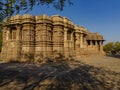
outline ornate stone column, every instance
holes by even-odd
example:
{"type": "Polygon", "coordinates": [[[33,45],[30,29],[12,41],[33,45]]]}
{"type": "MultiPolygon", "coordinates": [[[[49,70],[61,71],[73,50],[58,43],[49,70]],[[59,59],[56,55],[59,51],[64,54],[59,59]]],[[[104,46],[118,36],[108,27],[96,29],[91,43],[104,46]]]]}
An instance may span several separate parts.
{"type": "Polygon", "coordinates": [[[22,49],[23,51],[21,52],[33,54],[34,52],[34,37],[35,39],[34,34],[34,24],[23,24],[22,33],[22,49]]]}
{"type": "Polygon", "coordinates": [[[42,47],[44,56],[46,56],[48,52],[47,51],[47,45],[48,47],[47,42],[47,24],[45,23],[43,24],[42,25],[42,47]]]}
{"type": "Polygon", "coordinates": [[[100,50],[101,52],[103,50],[102,41],[99,42],[100,50]]]}
{"type": "Polygon", "coordinates": [[[41,16],[36,16],[36,26],[35,41],[36,45],[35,50],[36,55],[39,54],[43,54],[45,56],[53,54],[52,53],[52,25],[53,27],[52,23],[53,25],[52,18],[50,16],[44,15],[39,15],[41,16]]]}
{"type": "Polygon", "coordinates": [[[17,32],[16,33],[16,40],[20,40],[21,38],[21,25],[16,25],[17,32]]]}
{"type": "MultiPolygon", "coordinates": [[[[31,15],[27,14],[26,14],[24,15],[23,15],[21,20],[22,26],[22,41],[21,39],[22,46],[21,44],[22,47],[22,51],[21,49],[22,55],[22,56],[26,56],[26,54],[33,56],[34,56],[35,50],[35,17],[31,15]]],[[[28,58],[23,60],[27,60],[31,58],[27,57],[28,58]]]]}
{"type": "Polygon", "coordinates": [[[67,32],[68,28],[64,28],[64,42],[67,41],[67,32]]]}
{"type": "Polygon", "coordinates": [[[83,48],[83,34],[80,34],[80,48],[83,48]]]}
{"type": "Polygon", "coordinates": [[[93,41],[91,39],[90,42],[91,47],[93,47],[93,41]]]}
{"type": "Polygon", "coordinates": [[[68,56],[68,52],[67,45],[67,30],[69,29],[64,27],[64,53],[66,57],[68,56]]]}
{"type": "Polygon", "coordinates": [[[71,54],[73,54],[74,50],[74,39],[73,35],[74,31],[72,31],[71,36],[71,54]]]}
{"type": "Polygon", "coordinates": [[[64,21],[63,17],[59,16],[60,15],[56,15],[52,17],[53,23],[53,38],[52,36],[53,40],[53,51],[58,51],[56,52],[64,53],[64,21]]]}
{"type": "Polygon", "coordinates": [[[47,32],[47,53],[48,55],[52,55],[53,48],[52,45],[52,25],[51,24],[47,24],[47,30],[46,28],[47,32]]]}
{"type": "Polygon", "coordinates": [[[17,57],[16,55],[17,60],[20,60],[21,56],[21,49],[22,51],[21,44],[21,25],[16,25],[17,32],[16,33],[16,53],[17,57]]]}
{"type": "Polygon", "coordinates": [[[11,37],[10,28],[8,26],[6,33],[6,39],[7,41],[11,39],[11,37]]]}
{"type": "Polygon", "coordinates": [[[56,50],[59,52],[63,53],[64,49],[64,43],[63,45],[64,41],[64,35],[62,34],[64,34],[63,30],[63,26],[54,26],[53,29],[53,51],[57,51],[56,50]]]}
{"type": "Polygon", "coordinates": [[[80,54],[80,33],[79,32],[75,32],[75,38],[76,36],[75,41],[75,48],[76,56],[79,56],[80,54]]]}
{"type": "Polygon", "coordinates": [[[97,47],[98,45],[98,41],[96,39],[95,44],[97,47]]]}
{"type": "MultiPolygon", "coordinates": [[[[42,31],[43,33],[42,28],[42,24],[36,23],[36,27],[35,38],[35,44],[36,42],[35,50],[35,54],[38,55],[43,53],[43,35],[42,31]]],[[[36,22],[37,22],[37,21],[36,20],[36,22]]]]}
{"type": "Polygon", "coordinates": [[[7,45],[7,41],[6,40],[8,37],[7,27],[6,26],[2,28],[2,45],[1,56],[0,57],[3,62],[5,62],[7,58],[7,47],[8,49],[7,45]]]}
{"type": "Polygon", "coordinates": [[[83,37],[84,44],[84,48],[87,48],[87,45],[86,36],[83,37]]]}

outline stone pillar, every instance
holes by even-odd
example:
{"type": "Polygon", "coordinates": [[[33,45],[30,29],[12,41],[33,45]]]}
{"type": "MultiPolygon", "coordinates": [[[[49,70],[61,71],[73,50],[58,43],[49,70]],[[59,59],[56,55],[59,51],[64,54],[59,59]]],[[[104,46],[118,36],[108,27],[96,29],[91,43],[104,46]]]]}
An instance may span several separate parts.
{"type": "Polygon", "coordinates": [[[6,56],[6,61],[9,61],[10,58],[12,53],[14,52],[11,53],[11,48],[12,46],[10,44],[11,41],[10,41],[12,37],[11,35],[10,28],[9,26],[7,29],[7,33],[6,37],[7,35],[6,40],[6,51],[7,49],[6,56]],[[10,47],[9,48],[9,46],[10,46],[10,47]]]}
{"type": "Polygon", "coordinates": [[[71,54],[73,54],[74,50],[74,40],[73,33],[75,32],[72,32],[71,35],[71,54]]]}
{"type": "Polygon", "coordinates": [[[45,56],[53,54],[52,53],[52,30],[53,24],[52,26],[53,23],[51,17],[50,17],[46,15],[39,15],[41,16],[36,16],[36,29],[35,40],[36,44],[35,51],[36,55],[39,54],[43,54],[45,56]]]}
{"type": "Polygon", "coordinates": [[[25,58],[21,60],[24,60],[22,61],[33,60],[34,59],[35,49],[35,16],[29,15],[30,14],[26,14],[21,17],[22,27],[22,38],[21,42],[22,46],[21,44],[22,48],[22,51],[21,49],[22,54],[22,58],[25,58]],[[30,54],[31,58],[29,56],[30,54]]]}
{"type": "Polygon", "coordinates": [[[64,42],[67,41],[67,30],[69,29],[65,28],[64,29],[64,42]]]}
{"type": "Polygon", "coordinates": [[[83,34],[80,34],[80,48],[83,48],[83,34]]]}
{"type": "Polygon", "coordinates": [[[11,38],[10,32],[10,28],[8,26],[6,33],[6,40],[10,40],[11,38]]]}
{"type": "Polygon", "coordinates": [[[98,45],[98,41],[96,39],[95,44],[97,47],[98,45]]]}
{"type": "Polygon", "coordinates": [[[43,23],[45,24],[37,24],[36,27],[36,38],[35,36],[36,40],[35,38],[36,42],[36,45],[35,50],[36,54],[43,54],[45,56],[53,54],[52,53],[52,26],[47,24],[48,23],[43,23]]]}
{"type": "Polygon", "coordinates": [[[17,44],[16,49],[16,54],[17,56],[16,55],[17,60],[20,60],[21,56],[21,49],[22,51],[21,44],[21,25],[16,25],[17,32],[16,33],[16,46],[17,44]]]}
{"type": "Polygon", "coordinates": [[[16,36],[16,40],[20,40],[21,38],[21,25],[16,25],[17,31],[16,36]]]}
{"type": "Polygon", "coordinates": [[[42,47],[44,56],[48,55],[47,54],[47,24],[45,23],[43,24],[42,25],[42,47]]]}
{"type": "Polygon", "coordinates": [[[8,52],[7,47],[8,49],[7,45],[7,41],[6,40],[8,35],[7,31],[7,27],[3,27],[2,30],[2,45],[1,56],[0,57],[3,63],[4,62],[8,60],[6,60],[7,58],[7,50],[8,52]]]}
{"type": "Polygon", "coordinates": [[[68,52],[67,45],[67,32],[68,28],[64,28],[64,53],[66,57],[68,56],[68,52]]]}
{"type": "Polygon", "coordinates": [[[84,43],[84,48],[87,48],[87,45],[86,36],[83,37],[84,43]]]}
{"type": "Polygon", "coordinates": [[[75,34],[76,38],[75,41],[76,39],[75,44],[75,48],[76,56],[80,55],[80,36],[79,32],[76,32],[75,34]]]}
{"type": "Polygon", "coordinates": [[[53,49],[52,44],[52,26],[53,25],[49,24],[47,26],[47,53],[48,55],[52,55],[53,53],[52,54],[53,49]]]}
{"type": "Polygon", "coordinates": [[[64,49],[64,39],[63,30],[63,26],[54,26],[53,29],[53,51],[57,51],[58,52],[63,53],[64,49]]]}
{"type": "Polygon", "coordinates": [[[3,27],[2,33],[2,37],[4,43],[5,42],[7,37],[7,27],[3,27]]]}
{"type": "Polygon", "coordinates": [[[31,23],[27,24],[23,24],[22,33],[22,52],[25,53],[30,53],[31,54],[32,53],[33,55],[34,51],[34,39],[35,41],[34,37],[35,39],[34,32],[34,24],[29,24],[31,23]]]}
{"type": "Polygon", "coordinates": [[[104,51],[103,50],[102,41],[100,41],[99,44],[100,48],[100,52],[104,51]]]}
{"type": "Polygon", "coordinates": [[[93,41],[91,39],[90,42],[91,48],[93,45],[93,41]]]}

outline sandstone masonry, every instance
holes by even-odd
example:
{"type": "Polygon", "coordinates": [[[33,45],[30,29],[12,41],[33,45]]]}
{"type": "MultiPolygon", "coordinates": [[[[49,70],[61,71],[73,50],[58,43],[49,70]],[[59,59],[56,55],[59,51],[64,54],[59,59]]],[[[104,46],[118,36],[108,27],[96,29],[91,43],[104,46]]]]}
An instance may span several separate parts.
{"type": "Polygon", "coordinates": [[[68,18],[57,15],[51,16],[51,17],[46,15],[34,16],[27,14],[26,14],[22,16],[20,15],[12,16],[10,19],[10,20],[5,19],[4,22],[2,31],[3,33],[3,43],[1,55],[2,60],[7,61],[12,60],[22,60],[22,59],[26,54],[27,53],[31,54],[35,56],[36,55],[42,54],[44,56],[48,56],[53,55],[54,51],[55,52],[63,53],[66,57],[71,55],[78,56],[88,54],[102,54],[103,52],[103,47],[102,45],[104,40],[102,36],[103,35],[101,35],[97,33],[92,33],[90,32],[85,28],[81,26],[78,26],[74,24],[68,18]]]}

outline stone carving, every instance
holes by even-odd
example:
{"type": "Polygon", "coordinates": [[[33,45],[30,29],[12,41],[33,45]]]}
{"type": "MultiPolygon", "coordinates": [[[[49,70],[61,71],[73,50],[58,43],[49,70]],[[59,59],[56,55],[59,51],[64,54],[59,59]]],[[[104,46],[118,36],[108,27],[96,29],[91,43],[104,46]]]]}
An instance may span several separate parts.
{"type": "Polygon", "coordinates": [[[85,53],[90,54],[102,54],[103,52],[103,48],[102,44],[104,40],[102,36],[103,35],[101,35],[97,33],[92,33],[90,32],[85,28],[81,26],[78,26],[72,23],[68,18],[59,16],[59,15],[50,16],[44,15],[34,16],[27,14],[26,14],[22,16],[20,15],[12,16],[10,20],[9,24],[7,24],[7,21],[3,20],[5,21],[2,27],[3,27],[3,43],[1,55],[2,60],[8,61],[12,58],[13,59],[19,59],[19,61],[26,61],[24,60],[23,60],[22,56],[26,56],[24,55],[29,54],[34,56],[38,55],[37,56],[41,53],[44,56],[53,55],[54,51],[56,51],[59,53],[63,53],[66,57],[70,55],[74,55],[79,56],[85,54],[85,53]],[[14,42],[14,48],[13,45],[12,45],[14,42]],[[21,59],[20,57],[21,55],[21,59]]]}

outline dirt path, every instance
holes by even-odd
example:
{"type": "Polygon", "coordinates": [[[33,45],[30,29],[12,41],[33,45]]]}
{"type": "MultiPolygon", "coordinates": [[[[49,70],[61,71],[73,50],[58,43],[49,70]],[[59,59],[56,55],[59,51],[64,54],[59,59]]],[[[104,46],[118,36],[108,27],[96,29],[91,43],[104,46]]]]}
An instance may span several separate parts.
{"type": "Polygon", "coordinates": [[[120,90],[120,59],[110,57],[102,56],[94,56],[92,57],[88,57],[80,59],[79,57],[79,59],[81,62],[75,60],[71,61],[63,62],[54,62],[39,64],[18,63],[1,63],[0,66],[1,70],[0,71],[0,90],[120,90]],[[111,69],[109,70],[103,70],[105,69],[111,69]],[[103,68],[98,68],[98,67],[102,67],[103,68]]]}
{"type": "Polygon", "coordinates": [[[82,58],[79,60],[87,64],[92,65],[96,67],[101,67],[108,70],[108,69],[116,72],[120,72],[120,58],[111,57],[107,56],[91,56],[83,58],[82,58]]]}

